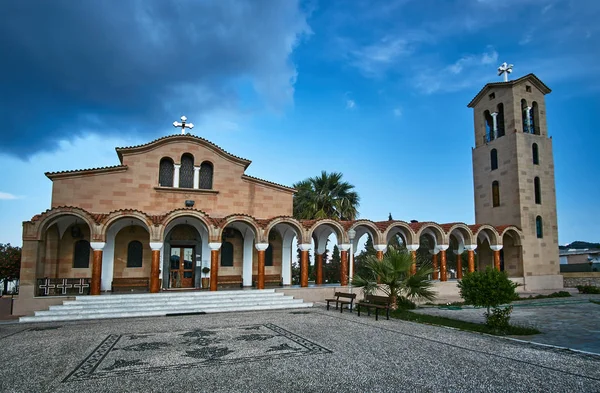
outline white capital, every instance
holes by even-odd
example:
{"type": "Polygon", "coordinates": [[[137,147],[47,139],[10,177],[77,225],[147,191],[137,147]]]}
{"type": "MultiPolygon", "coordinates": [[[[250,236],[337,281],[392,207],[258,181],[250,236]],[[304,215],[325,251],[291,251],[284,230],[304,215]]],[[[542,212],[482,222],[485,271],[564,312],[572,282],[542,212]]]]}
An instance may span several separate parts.
{"type": "Polygon", "coordinates": [[[385,252],[387,248],[387,245],[385,244],[378,244],[373,246],[376,251],[385,252]]]}
{"type": "Polygon", "coordinates": [[[436,248],[440,251],[446,251],[449,247],[449,245],[437,245],[436,248]]]}
{"type": "Polygon", "coordinates": [[[350,244],[339,244],[338,247],[341,251],[345,251],[349,250],[350,246],[350,244]]]}
{"type": "Polygon", "coordinates": [[[158,251],[163,247],[163,243],[161,242],[150,242],[150,246],[153,252],[154,251],[158,251]]]}
{"type": "Polygon", "coordinates": [[[222,243],[218,242],[212,242],[208,244],[208,245],[211,250],[219,250],[221,247],[222,243]]]}
{"type": "Polygon", "coordinates": [[[258,251],[264,251],[269,247],[269,243],[256,243],[255,246],[258,251]]]}
{"type": "Polygon", "coordinates": [[[91,248],[95,251],[102,251],[106,244],[105,242],[91,242],[90,244],[91,248]]]}
{"type": "Polygon", "coordinates": [[[307,251],[311,249],[312,245],[310,244],[299,244],[298,247],[301,251],[307,251]]]}
{"type": "Polygon", "coordinates": [[[418,244],[410,244],[405,246],[408,251],[417,251],[419,249],[420,245],[418,244]]]}
{"type": "Polygon", "coordinates": [[[490,248],[494,251],[499,251],[504,247],[501,245],[491,245],[490,248]]]}
{"type": "Polygon", "coordinates": [[[474,251],[477,247],[476,243],[471,245],[466,245],[464,246],[467,251],[474,251]]]}

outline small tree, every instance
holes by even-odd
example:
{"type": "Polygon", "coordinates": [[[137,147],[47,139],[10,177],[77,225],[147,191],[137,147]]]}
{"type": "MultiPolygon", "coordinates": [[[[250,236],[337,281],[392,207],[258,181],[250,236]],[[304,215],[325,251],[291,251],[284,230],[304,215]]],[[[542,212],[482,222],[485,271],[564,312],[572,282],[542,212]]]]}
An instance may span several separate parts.
{"type": "Polygon", "coordinates": [[[18,280],[20,275],[21,253],[21,248],[11,246],[10,243],[6,244],[0,244],[0,280],[2,280],[4,284],[4,289],[3,293],[6,293],[8,289],[8,282],[14,280],[18,280]]]}
{"type": "Polygon", "coordinates": [[[458,283],[461,297],[469,304],[480,307],[486,307],[487,311],[485,315],[488,326],[502,329],[508,327],[512,306],[504,308],[499,308],[500,305],[509,303],[516,298],[516,294],[515,290],[518,285],[510,280],[505,273],[489,267],[483,272],[477,272],[467,273],[458,283]]]}

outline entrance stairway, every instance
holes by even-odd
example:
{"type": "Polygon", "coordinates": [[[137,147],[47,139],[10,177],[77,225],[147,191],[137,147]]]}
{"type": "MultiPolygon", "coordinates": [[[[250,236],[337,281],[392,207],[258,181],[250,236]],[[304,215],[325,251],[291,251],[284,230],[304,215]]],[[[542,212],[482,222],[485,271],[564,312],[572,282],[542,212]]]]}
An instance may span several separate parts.
{"type": "Polygon", "coordinates": [[[50,306],[49,311],[36,311],[34,316],[20,317],[19,322],[41,322],[117,318],[195,314],[241,311],[274,310],[312,307],[313,303],[304,303],[302,299],[295,299],[291,296],[286,296],[282,293],[276,293],[274,289],[266,290],[248,290],[207,292],[203,291],[193,292],[165,292],[153,294],[133,294],[89,296],[77,296],[74,301],[64,301],[62,305],[50,306]]]}

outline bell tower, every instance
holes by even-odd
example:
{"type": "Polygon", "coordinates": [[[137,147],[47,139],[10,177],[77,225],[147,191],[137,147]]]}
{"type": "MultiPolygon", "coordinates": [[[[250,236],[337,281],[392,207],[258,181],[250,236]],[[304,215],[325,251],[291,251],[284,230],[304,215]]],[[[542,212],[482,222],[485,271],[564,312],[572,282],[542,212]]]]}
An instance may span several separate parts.
{"type": "Polygon", "coordinates": [[[475,146],[472,151],[474,183],[475,220],[477,224],[491,224],[495,226],[516,225],[523,231],[520,241],[520,260],[504,260],[503,264],[512,276],[522,276],[527,290],[562,288],[562,277],[559,272],[558,236],[552,139],[548,136],[546,118],[545,95],[552,91],[532,73],[515,80],[487,84],[468,105],[474,112],[475,146]]]}

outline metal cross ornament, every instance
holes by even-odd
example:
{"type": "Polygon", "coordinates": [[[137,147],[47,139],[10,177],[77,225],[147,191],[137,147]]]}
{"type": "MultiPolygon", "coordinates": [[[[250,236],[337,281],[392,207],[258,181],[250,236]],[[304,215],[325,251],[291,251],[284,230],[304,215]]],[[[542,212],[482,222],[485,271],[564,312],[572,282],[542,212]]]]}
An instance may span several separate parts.
{"type": "Polygon", "coordinates": [[[181,133],[183,136],[185,133],[185,129],[187,128],[191,130],[194,126],[194,124],[192,123],[188,123],[186,122],[187,120],[186,116],[181,116],[181,123],[177,121],[173,122],[173,126],[177,128],[181,128],[182,132],[181,133]]]}
{"type": "Polygon", "coordinates": [[[504,75],[504,82],[507,82],[508,80],[508,74],[510,74],[511,73],[513,68],[513,64],[508,64],[505,62],[500,66],[498,68],[498,76],[504,75]]]}

